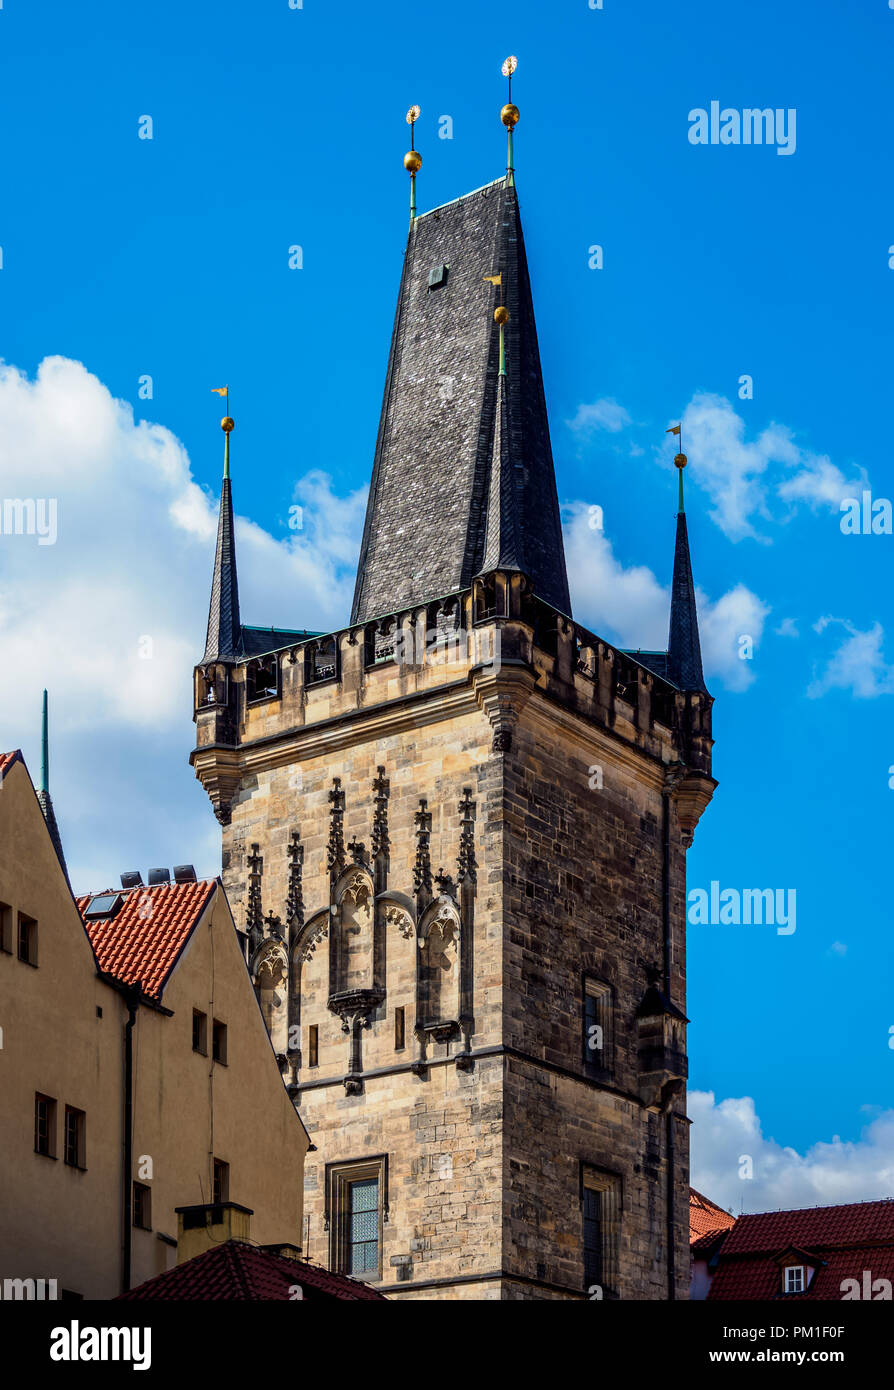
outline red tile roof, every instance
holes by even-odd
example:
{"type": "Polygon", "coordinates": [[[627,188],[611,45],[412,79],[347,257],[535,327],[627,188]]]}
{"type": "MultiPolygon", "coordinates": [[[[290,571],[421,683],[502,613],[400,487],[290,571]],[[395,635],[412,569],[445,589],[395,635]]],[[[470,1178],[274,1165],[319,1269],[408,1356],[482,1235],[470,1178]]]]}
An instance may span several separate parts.
{"type": "Polygon", "coordinates": [[[857,1279],[862,1293],[864,1269],[869,1271],[872,1281],[886,1279],[894,1283],[894,1200],[879,1201],[740,1216],[723,1243],[708,1299],[790,1299],[842,1300],[841,1283],[846,1279],[857,1279]],[[805,1252],[804,1261],[814,1258],[817,1270],[805,1294],[783,1295],[779,1257],[793,1247],[805,1252]]]}
{"type": "Polygon", "coordinates": [[[290,1259],[261,1248],[230,1239],[118,1296],[124,1300],[291,1300],[293,1287],[300,1284],[305,1299],[372,1300],[387,1301],[382,1293],[361,1282],[325,1270],[301,1260],[290,1259]]]}
{"type": "Polygon", "coordinates": [[[22,755],[20,750],[13,750],[6,753],[0,754],[0,779],[4,776],[7,771],[17,759],[21,759],[22,755]]]}
{"type": "Polygon", "coordinates": [[[734,1226],[735,1217],[695,1190],[690,1187],[690,1242],[691,1246],[702,1237],[708,1235],[715,1235],[734,1226]]]}
{"type": "MultiPolygon", "coordinates": [[[[144,993],[159,1001],[167,980],[197,923],[217,888],[217,879],[198,882],[141,887],[122,892],[124,903],[112,919],[85,920],[84,924],[100,969],[126,984],[140,984],[144,993]]],[[[77,906],[83,917],[97,893],[77,898],[77,906]]]]}

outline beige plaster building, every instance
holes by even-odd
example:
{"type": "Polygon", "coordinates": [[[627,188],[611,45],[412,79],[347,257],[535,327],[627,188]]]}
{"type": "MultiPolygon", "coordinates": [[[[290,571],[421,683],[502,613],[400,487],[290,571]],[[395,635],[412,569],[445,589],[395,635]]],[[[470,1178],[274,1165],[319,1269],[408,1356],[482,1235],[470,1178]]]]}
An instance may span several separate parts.
{"type": "Polygon", "coordinates": [[[301,1244],[303,1166],[308,1137],[286,1092],[245,968],[226,898],[219,881],[163,883],[73,899],[58,848],[58,834],[45,786],[38,799],[20,753],[0,758],[0,1167],[0,1290],[4,1296],[110,1298],[175,1264],[178,1207],[231,1200],[252,1208],[254,1242],[301,1244]]]}

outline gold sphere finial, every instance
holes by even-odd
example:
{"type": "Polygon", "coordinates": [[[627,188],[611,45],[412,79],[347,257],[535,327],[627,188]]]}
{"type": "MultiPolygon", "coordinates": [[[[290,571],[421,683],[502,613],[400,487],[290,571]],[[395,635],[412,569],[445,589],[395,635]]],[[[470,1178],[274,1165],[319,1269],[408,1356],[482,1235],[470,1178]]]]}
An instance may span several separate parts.
{"type": "Polygon", "coordinates": [[[234,420],[228,416],[221,419],[221,429],[228,435],[234,428],[234,420]]]}
{"type": "Polygon", "coordinates": [[[687,456],[683,453],[678,453],[674,459],[674,463],[677,468],[681,470],[687,466],[687,456]]]}
{"type": "Polygon", "coordinates": [[[509,321],[510,315],[508,309],[504,306],[500,305],[494,311],[494,319],[497,324],[501,326],[505,325],[509,321]]]}
{"type": "Polygon", "coordinates": [[[518,107],[512,103],[506,103],[501,110],[501,120],[505,126],[510,129],[514,128],[518,122],[520,115],[518,107]]]}
{"type": "Polygon", "coordinates": [[[414,175],[422,167],[422,156],[417,150],[410,150],[405,154],[403,162],[406,170],[414,175]]]}

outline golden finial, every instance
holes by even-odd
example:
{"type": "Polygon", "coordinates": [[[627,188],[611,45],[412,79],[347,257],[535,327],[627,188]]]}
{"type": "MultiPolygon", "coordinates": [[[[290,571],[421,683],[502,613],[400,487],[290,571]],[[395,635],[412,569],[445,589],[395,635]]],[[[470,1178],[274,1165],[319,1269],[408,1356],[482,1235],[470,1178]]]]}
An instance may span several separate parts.
{"type": "Polygon", "coordinates": [[[234,428],[234,421],[231,417],[227,416],[221,420],[221,429],[228,435],[234,428]]]}
{"type": "Polygon", "coordinates": [[[502,327],[509,321],[510,315],[508,310],[505,306],[501,305],[494,310],[494,319],[496,323],[502,327]]]}
{"type": "Polygon", "coordinates": [[[513,144],[513,131],[519,119],[520,114],[518,108],[511,102],[511,86],[512,76],[518,65],[518,60],[513,54],[504,59],[500,72],[508,79],[508,100],[501,110],[501,121],[507,127],[508,138],[507,184],[514,187],[513,144]]]}
{"type": "Polygon", "coordinates": [[[682,453],[678,453],[674,459],[674,464],[679,469],[686,468],[688,460],[686,455],[682,453]]]}
{"type": "Polygon", "coordinates": [[[415,148],[415,124],[421,113],[421,108],[417,103],[410,107],[406,115],[406,121],[409,125],[411,130],[411,149],[404,156],[404,167],[410,175],[411,183],[411,198],[410,217],[411,227],[416,217],[416,204],[415,183],[416,175],[422,165],[422,156],[415,148]]]}

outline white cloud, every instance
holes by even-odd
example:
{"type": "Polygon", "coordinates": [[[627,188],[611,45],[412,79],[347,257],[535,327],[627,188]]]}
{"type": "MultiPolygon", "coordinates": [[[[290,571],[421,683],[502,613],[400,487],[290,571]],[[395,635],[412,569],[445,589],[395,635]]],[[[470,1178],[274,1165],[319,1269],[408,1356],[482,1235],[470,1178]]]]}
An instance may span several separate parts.
{"type": "MultiPolygon", "coordinates": [[[[624,567],[615,555],[603,530],[590,528],[590,507],[579,501],[565,506],[565,552],[574,611],[588,628],[628,649],[665,650],[668,636],[670,595],[647,566],[624,567]]],[[[739,658],[739,637],[750,635],[756,650],[759,645],[769,607],[746,587],[739,583],[718,599],[712,601],[699,589],[697,593],[700,635],[706,678],[717,677],[730,689],[743,690],[753,681],[753,662],[739,658]]]]}
{"type": "Polygon", "coordinates": [[[717,1101],[713,1092],[690,1091],[687,1109],[691,1120],[691,1182],[696,1189],[732,1212],[761,1211],[894,1197],[894,1110],[883,1111],[862,1131],[859,1141],[842,1142],[838,1136],[812,1144],[803,1154],[764,1136],[753,1098],[747,1097],[717,1101]],[[745,1180],[739,1176],[741,1159],[747,1155],[753,1160],[753,1177],[745,1180]]]}
{"type": "Polygon", "coordinates": [[[800,636],[795,620],[787,616],[774,631],[777,636],[798,638],[800,636]]]}
{"type": "Polygon", "coordinates": [[[751,441],[746,440],[746,421],[726,398],[709,393],[697,393],[687,407],[683,419],[683,435],[692,467],[693,483],[706,489],[713,503],[711,518],[733,541],[748,537],[767,541],[755,525],[756,520],[786,520],[792,504],[800,502],[838,512],[841,500],[865,484],[865,474],[859,469],[857,478],[848,478],[830,459],[801,448],[788,428],[773,422],[751,441]],[[773,516],[770,503],[777,500],[790,505],[787,510],[773,516]]]}
{"type": "Polygon", "coordinates": [[[859,629],[847,620],[826,616],[814,623],[814,630],[821,635],[830,625],[842,626],[848,635],[830,658],[819,675],[815,675],[807,690],[808,698],[818,698],[835,689],[848,690],[858,698],[871,698],[894,692],[894,668],[887,663],[883,654],[884,630],[878,621],[865,631],[859,629]]]}
{"type": "Polygon", "coordinates": [[[839,941],[834,941],[831,946],[828,953],[841,957],[845,956],[847,952],[847,945],[839,941]]]}
{"type": "Polygon", "coordinates": [[[573,432],[581,436],[588,436],[600,431],[618,433],[631,422],[630,417],[625,408],[612,398],[603,398],[592,403],[579,405],[575,417],[565,422],[573,432]]]}
{"type": "MultiPolygon", "coordinates": [[[[109,867],[189,860],[195,845],[210,847],[210,811],[196,798],[190,816],[177,817],[170,789],[192,778],[185,760],[191,745],[191,672],[203,648],[219,502],[194,482],[185,448],[164,426],[134,421],[131,406],[116,399],[81,363],[54,356],[42,361],[34,381],[10,365],[0,364],[0,474],[5,497],[57,498],[59,535],[55,545],[40,546],[32,535],[0,535],[0,746],[22,746],[35,775],[41,688],[50,689],[55,774],[52,786],[76,887],[107,881],[109,867]],[[111,801],[115,757],[127,760],[128,779],[111,801]],[[168,827],[179,842],[164,840],[168,827]]],[[[236,516],[242,620],[259,625],[331,628],[348,620],[366,489],[338,499],[325,475],[314,470],[297,484],[294,497],[304,505],[304,529],[278,537],[236,516]]],[[[239,440],[234,436],[233,484],[236,509],[251,496],[251,473],[240,474],[239,440]]]]}

